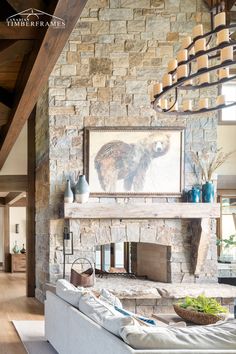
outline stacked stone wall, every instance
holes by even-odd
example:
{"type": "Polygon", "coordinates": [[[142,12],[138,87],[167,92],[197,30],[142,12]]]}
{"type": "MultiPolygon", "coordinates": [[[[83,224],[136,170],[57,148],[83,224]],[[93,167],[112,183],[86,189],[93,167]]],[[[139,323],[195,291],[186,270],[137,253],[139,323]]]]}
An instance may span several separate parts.
{"type": "MultiPolygon", "coordinates": [[[[63,195],[66,179],[70,178],[75,184],[79,173],[83,172],[83,127],[132,126],[142,126],[151,127],[166,126],[171,127],[178,126],[185,128],[185,187],[189,188],[199,180],[191,162],[191,151],[199,151],[205,145],[216,146],[217,118],[215,114],[191,117],[165,116],[156,113],[151,106],[153,84],[160,80],[170,59],[175,56],[183,37],[190,34],[196,23],[203,23],[206,31],[210,26],[209,11],[202,0],[89,0],[58,61],[50,77],[48,84],[47,99],[40,99],[38,106],[37,139],[42,141],[48,149],[48,155],[44,162],[43,177],[40,171],[41,161],[38,162],[37,183],[41,183],[41,179],[45,176],[47,192],[44,212],[38,203],[37,210],[36,229],[38,242],[37,265],[41,270],[37,275],[37,291],[43,295],[43,283],[39,277],[53,281],[61,275],[61,252],[63,225],[61,219],[63,215],[63,195]],[[41,110],[45,124],[42,124],[41,110]],[[43,213],[47,221],[42,220],[43,213]]],[[[171,202],[179,199],[171,198],[96,198],[91,200],[113,203],[158,202],[171,202]]],[[[207,262],[212,276],[216,265],[214,241],[215,229],[213,225],[212,253],[207,262]]],[[[86,227],[88,240],[93,239],[94,228],[98,230],[101,226],[101,221],[94,220],[86,227]]],[[[125,228],[127,234],[131,223],[123,221],[119,233],[125,228]]],[[[211,89],[205,91],[204,96],[211,98],[215,92],[211,89]]],[[[175,266],[179,273],[182,261],[178,259],[175,266]]],[[[108,220],[109,230],[114,230],[113,220],[108,220]]],[[[187,253],[190,249],[182,245],[183,249],[177,253],[187,253]]],[[[190,97],[198,99],[198,92],[192,92],[190,97]]],[[[188,260],[186,260],[184,273],[188,274],[188,260]]],[[[41,143],[37,151],[39,157],[43,148],[41,143]]],[[[177,234],[175,239],[176,247],[180,247],[177,234]]],[[[203,279],[209,279],[206,270],[203,274],[203,279]]],[[[141,225],[141,220],[133,222],[141,225]]],[[[189,232],[187,238],[191,238],[191,232],[189,232]]],[[[176,280],[180,281],[180,276],[176,276],[176,280]]],[[[78,236],[83,239],[84,233],[78,236]]]]}

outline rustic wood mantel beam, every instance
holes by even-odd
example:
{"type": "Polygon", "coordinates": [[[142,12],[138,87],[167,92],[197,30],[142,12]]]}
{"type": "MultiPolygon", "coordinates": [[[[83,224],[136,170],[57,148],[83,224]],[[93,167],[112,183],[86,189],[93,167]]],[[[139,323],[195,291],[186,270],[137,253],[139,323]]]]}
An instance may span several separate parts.
{"type": "Polygon", "coordinates": [[[220,218],[220,204],[214,203],[156,203],[148,204],[144,203],[126,204],[116,204],[113,206],[108,203],[94,203],[89,203],[84,204],[74,203],[64,203],[64,218],[68,219],[142,219],[200,219],[205,217],[212,218],[220,218]]]}
{"type": "Polygon", "coordinates": [[[1,139],[0,162],[0,169],[2,168],[18,136],[34,107],[37,101],[39,96],[47,82],[49,76],[68,39],[70,34],[74,28],[79,17],[87,1],[88,0],[58,0],[58,2],[53,15],[63,19],[66,25],[64,29],[48,27],[40,45],[36,58],[29,58],[28,66],[25,69],[24,76],[21,80],[21,91],[17,93],[18,100],[16,101],[1,139]]]}

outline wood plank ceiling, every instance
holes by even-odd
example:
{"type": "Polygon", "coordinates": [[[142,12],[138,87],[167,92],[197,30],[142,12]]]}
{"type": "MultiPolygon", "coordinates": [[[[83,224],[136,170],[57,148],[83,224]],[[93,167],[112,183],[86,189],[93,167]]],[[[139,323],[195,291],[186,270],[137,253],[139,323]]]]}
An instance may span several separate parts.
{"type": "MultiPolygon", "coordinates": [[[[1,0],[0,23],[0,169],[2,168],[20,132],[31,113],[36,103],[39,96],[47,82],[49,76],[79,17],[87,1],[87,0],[8,0],[1,0]],[[23,18],[17,13],[29,9],[36,9],[48,13],[43,17],[39,18],[48,22],[48,14],[59,17],[65,21],[65,28],[57,28],[49,26],[40,27],[36,26],[9,26],[6,19],[11,16],[16,15],[16,18],[23,18]]],[[[31,16],[30,20],[35,23],[37,20],[36,16],[31,16]]]]}

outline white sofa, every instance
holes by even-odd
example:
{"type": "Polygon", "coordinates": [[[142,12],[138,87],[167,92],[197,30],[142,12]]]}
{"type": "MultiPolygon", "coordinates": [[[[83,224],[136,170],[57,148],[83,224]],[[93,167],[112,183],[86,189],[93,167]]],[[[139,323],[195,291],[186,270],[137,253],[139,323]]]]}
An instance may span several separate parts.
{"type": "Polygon", "coordinates": [[[135,349],[128,345],[121,339],[111,333],[89,318],[76,308],[55,294],[48,291],[45,303],[45,334],[47,339],[57,351],[60,354],[126,354],[130,353],[149,354],[212,354],[236,354],[236,348],[228,350],[222,349],[221,350],[215,349],[180,349],[176,350],[174,349],[166,350],[161,349],[147,350],[143,349],[139,350],[135,349]]]}

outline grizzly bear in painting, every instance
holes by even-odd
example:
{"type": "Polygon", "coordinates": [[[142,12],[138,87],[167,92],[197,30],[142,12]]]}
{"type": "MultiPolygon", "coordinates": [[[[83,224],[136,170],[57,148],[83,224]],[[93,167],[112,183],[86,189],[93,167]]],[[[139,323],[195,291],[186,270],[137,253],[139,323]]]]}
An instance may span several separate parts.
{"type": "Polygon", "coordinates": [[[123,180],[124,191],[129,192],[142,192],[144,185],[146,174],[152,160],[157,158],[167,153],[170,146],[170,136],[164,132],[158,132],[160,133],[151,134],[146,138],[136,143],[126,143],[120,140],[114,140],[107,143],[100,148],[95,158],[95,168],[98,174],[98,178],[102,189],[106,192],[116,192],[116,184],[119,180],[123,180]]]}

